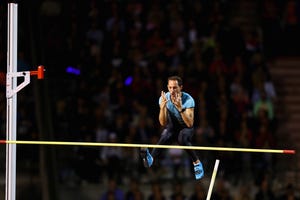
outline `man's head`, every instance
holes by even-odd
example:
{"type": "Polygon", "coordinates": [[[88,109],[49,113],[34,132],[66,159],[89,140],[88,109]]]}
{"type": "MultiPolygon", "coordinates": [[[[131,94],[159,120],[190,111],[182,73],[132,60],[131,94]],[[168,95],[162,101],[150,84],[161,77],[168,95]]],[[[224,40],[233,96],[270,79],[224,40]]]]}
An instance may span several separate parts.
{"type": "Polygon", "coordinates": [[[181,91],[183,86],[182,79],[180,77],[176,76],[172,76],[168,78],[168,83],[167,88],[168,86],[168,91],[170,92],[172,96],[179,94],[181,91]]]}

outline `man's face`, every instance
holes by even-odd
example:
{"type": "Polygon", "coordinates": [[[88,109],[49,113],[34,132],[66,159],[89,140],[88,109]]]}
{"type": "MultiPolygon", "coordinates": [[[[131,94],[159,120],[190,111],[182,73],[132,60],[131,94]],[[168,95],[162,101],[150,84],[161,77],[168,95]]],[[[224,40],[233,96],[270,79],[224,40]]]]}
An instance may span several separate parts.
{"type": "Polygon", "coordinates": [[[179,86],[177,80],[169,80],[168,83],[168,90],[172,96],[174,96],[180,93],[182,88],[182,86],[179,86]]]}

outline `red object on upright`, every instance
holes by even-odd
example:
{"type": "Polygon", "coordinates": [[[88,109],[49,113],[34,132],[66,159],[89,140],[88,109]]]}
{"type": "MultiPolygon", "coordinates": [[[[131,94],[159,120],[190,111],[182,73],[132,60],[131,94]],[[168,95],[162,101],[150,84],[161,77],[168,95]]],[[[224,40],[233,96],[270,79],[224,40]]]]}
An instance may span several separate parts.
{"type": "Polygon", "coordinates": [[[43,79],[44,77],[44,66],[38,66],[38,71],[37,75],[38,79],[43,79]]]}
{"type": "Polygon", "coordinates": [[[38,80],[39,79],[43,79],[44,77],[44,66],[40,65],[39,67],[38,65],[38,70],[36,71],[30,71],[30,75],[37,75],[38,80]]]}

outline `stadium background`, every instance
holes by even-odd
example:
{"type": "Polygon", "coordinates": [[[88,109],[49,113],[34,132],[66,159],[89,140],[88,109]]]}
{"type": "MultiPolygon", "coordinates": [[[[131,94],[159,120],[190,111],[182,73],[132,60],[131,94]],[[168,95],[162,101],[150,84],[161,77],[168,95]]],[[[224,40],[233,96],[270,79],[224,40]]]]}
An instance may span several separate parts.
{"type": "MultiPolygon", "coordinates": [[[[18,93],[18,139],[28,140],[81,141],[136,143],[155,143],[161,131],[157,118],[158,112],[157,102],[161,89],[166,90],[166,78],[172,74],[181,75],[184,81],[184,89],[192,94],[197,102],[194,145],[263,148],[290,148],[299,149],[299,104],[299,44],[299,0],[282,1],[270,0],[207,0],[141,1],[137,0],[73,1],[41,0],[37,1],[19,1],[18,71],[35,70],[38,65],[45,65],[45,80],[33,80],[31,84],[18,93]]],[[[221,159],[214,199],[242,199],[242,195],[250,195],[250,199],[260,199],[262,188],[266,187],[271,195],[279,199],[288,191],[299,189],[299,156],[215,152],[199,151],[199,155],[205,166],[206,177],[200,184],[193,181],[189,161],[184,152],[171,150],[165,152],[157,166],[150,170],[145,170],[142,166],[137,149],[74,147],[19,146],[17,154],[17,199],[70,199],[135,198],[152,199],[151,194],[157,194],[161,186],[163,198],[169,199],[180,198],[191,199],[195,188],[206,191],[215,158],[221,159]],[[102,197],[109,188],[109,180],[114,180],[123,193],[117,197],[102,197]],[[136,196],[127,196],[129,182],[137,180],[141,190],[133,192],[136,196]],[[176,190],[182,190],[183,196],[176,190]]],[[[7,34],[7,1],[1,1],[0,41],[1,107],[1,139],[6,138],[6,110],[5,85],[7,34]]],[[[5,180],[5,147],[1,145],[1,193],[4,198],[5,180]]]]}

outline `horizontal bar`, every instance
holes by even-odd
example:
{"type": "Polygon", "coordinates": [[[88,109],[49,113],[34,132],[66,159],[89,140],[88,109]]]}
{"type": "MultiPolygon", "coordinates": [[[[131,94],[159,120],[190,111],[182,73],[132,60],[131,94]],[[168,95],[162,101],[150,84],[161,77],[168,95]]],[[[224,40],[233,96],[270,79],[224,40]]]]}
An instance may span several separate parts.
{"type": "Polygon", "coordinates": [[[42,145],[54,145],[75,146],[97,146],[118,147],[128,147],[151,148],[163,148],[184,149],[200,150],[217,151],[224,151],[247,152],[268,153],[295,154],[295,150],[287,150],[269,149],[265,149],[245,148],[241,148],[219,147],[197,146],[192,146],[170,145],[161,145],[145,144],[115,143],[111,143],[89,142],[77,142],[55,141],[25,141],[19,140],[15,141],[9,140],[0,140],[0,144],[21,144],[42,145]]]}

